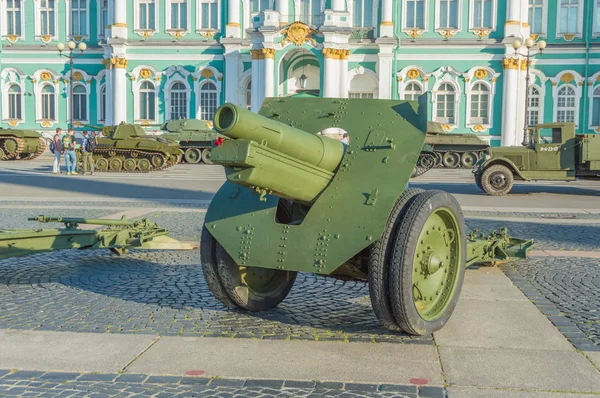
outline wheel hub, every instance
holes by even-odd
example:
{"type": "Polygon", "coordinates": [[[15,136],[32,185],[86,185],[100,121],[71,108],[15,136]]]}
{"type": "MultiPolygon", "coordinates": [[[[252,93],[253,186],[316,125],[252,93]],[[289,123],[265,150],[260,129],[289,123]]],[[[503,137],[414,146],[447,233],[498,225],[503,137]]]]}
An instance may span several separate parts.
{"type": "Polygon", "coordinates": [[[506,183],[507,183],[506,178],[503,173],[498,172],[492,174],[489,179],[490,183],[493,187],[497,189],[501,189],[505,187],[506,183]]]}

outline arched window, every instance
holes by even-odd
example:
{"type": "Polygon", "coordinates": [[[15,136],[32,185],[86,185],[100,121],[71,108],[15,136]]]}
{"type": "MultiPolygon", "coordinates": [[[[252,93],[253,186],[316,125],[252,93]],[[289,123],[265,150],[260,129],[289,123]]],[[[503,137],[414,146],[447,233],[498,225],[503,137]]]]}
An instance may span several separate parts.
{"type": "Polygon", "coordinates": [[[489,124],[489,111],[490,97],[489,88],[485,84],[480,82],[473,85],[470,96],[470,124],[489,124]]]}
{"type": "Polygon", "coordinates": [[[250,12],[253,13],[259,13],[270,8],[270,0],[251,0],[250,3],[250,12]]]}
{"type": "Polygon", "coordinates": [[[148,81],[144,81],[141,85],[139,90],[140,110],[140,120],[155,120],[156,104],[156,97],[155,88],[154,84],[148,81]]]}
{"type": "Polygon", "coordinates": [[[43,120],[56,120],[55,97],[55,90],[53,86],[49,85],[44,85],[41,91],[41,100],[42,105],[41,114],[43,120]]]}
{"type": "Polygon", "coordinates": [[[84,86],[80,84],[73,86],[73,119],[79,121],[83,121],[87,120],[87,95],[86,90],[84,86]]]}
{"type": "Polygon", "coordinates": [[[595,126],[600,126],[600,86],[597,86],[593,92],[592,109],[592,125],[595,126]]]}
{"type": "Polygon", "coordinates": [[[20,86],[16,84],[11,84],[8,90],[8,115],[9,119],[16,119],[18,120],[22,119],[22,107],[21,109],[22,102],[22,95],[20,86]]]}
{"type": "Polygon", "coordinates": [[[569,85],[565,85],[560,88],[558,92],[557,103],[557,122],[575,123],[576,105],[576,94],[575,89],[569,85]]]}
{"type": "Polygon", "coordinates": [[[321,24],[321,0],[300,0],[300,14],[298,20],[308,25],[313,25],[319,27],[321,24]]]}
{"type": "Polygon", "coordinates": [[[176,82],[171,86],[170,99],[170,119],[173,120],[179,119],[183,119],[187,118],[187,107],[188,103],[187,94],[187,90],[185,86],[182,82],[176,82]]]}
{"type": "Polygon", "coordinates": [[[376,98],[376,94],[378,89],[375,81],[366,74],[362,73],[354,76],[350,82],[349,87],[349,98],[376,98]]]}
{"type": "Polygon", "coordinates": [[[252,99],[251,91],[251,87],[252,83],[250,79],[246,87],[246,106],[249,111],[251,108],[251,97],[252,99]]]}
{"type": "Polygon", "coordinates": [[[206,82],[200,89],[200,120],[212,120],[215,112],[217,108],[217,90],[215,84],[212,82],[206,82]]]}
{"type": "Polygon", "coordinates": [[[436,100],[436,114],[435,121],[440,123],[453,124],[455,123],[455,107],[456,101],[454,88],[451,84],[447,83],[442,83],[439,87],[437,91],[436,100]]]}
{"type": "Polygon", "coordinates": [[[99,109],[98,120],[103,121],[107,120],[106,119],[106,84],[105,84],[101,86],[100,93],[100,100],[99,109]]]}
{"type": "Polygon", "coordinates": [[[353,17],[353,26],[356,27],[368,28],[373,27],[373,0],[354,0],[353,17]]]}
{"type": "Polygon", "coordinates": [[[404,91],[404,100],[416,100],[423,92],[421,87],[418,83],[413,81],[406,84],[404,91]]]}
{"type": "Polygon", "coordinates": [[[538,88],[534,86],[530,86],[529,90],[529,94],[527,120],[527,125],[535,125],[539,123],[540,105],[541,96],[538,88]]]}

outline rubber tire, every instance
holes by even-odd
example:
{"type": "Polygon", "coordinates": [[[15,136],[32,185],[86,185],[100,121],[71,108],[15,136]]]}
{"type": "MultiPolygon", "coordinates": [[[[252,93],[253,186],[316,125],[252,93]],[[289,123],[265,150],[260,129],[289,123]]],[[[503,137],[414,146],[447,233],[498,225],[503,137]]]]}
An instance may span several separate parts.
{"type": "Polygon", "coordinates": [[[414,198],[425,190],[418,188],[410,188],[405,190],[396,202],[388,219],[385,230],[381,238],[371,246],[369,255],[368,276],[368,280],[369,294],[373,310],[380,323],[386,328],[392,331],[403,331],[396,322],[394,317],[389,298],[389,267],[395,239],[397,231],[402,219],[405,217],[406,210],[414,198]]]}
{"type": "Polygon", "coordinates": [[[218,272],[218,266],[216,258],[216,241],[204,224],[201,234],[201,264],[204,277],[209,288],[217,300],[226,307],[234,309],[239,308],[239,307],[228,295],[220,279],[218,272]]]}
{"type": "Polygon", "coordinates": [[[482,184],[482,175],[480,174],[474,174],[475,182],[478,187],[481,191],[485,192],[485,191],[482,184]]]}
{"type": "Polygon", "coordinates": [[[431,190],[419,194],[408,207],[406,214],[399,227],[394,246],[394,250],[390,267],[390,300],[396,321],[402,330],[409,334],[416,335],[428,335],[440,329],[447,323],[457,304],[464,279],[466,260],[466,227],[463,213],[456,199],[446,192],[438,190],[431,190]],[[412,282],[413,262],[418,238],[430,214],[440,207],[445,207],[449,209],[455,214],[460,232],[462,256],[459,266],[459,273],[455,293],[447,307],[445,313],[433,321],[425,321],[415,309],[412,282]]]}
{"type": "Polygon", "coordinates": [[[482,175],[482,185],[483,189],[488,195],[493,196],[502,196],[510,192],[512,188],[514,181],[514,177],[512,171],[507,167],[501,164],[495,164],[485,169],[482,175]],[[491,186],[489,179],[490,175],[495,172],[502,172],[504,175],[508,183],[506,187],[502,190],[498,190],[491,186]]]}

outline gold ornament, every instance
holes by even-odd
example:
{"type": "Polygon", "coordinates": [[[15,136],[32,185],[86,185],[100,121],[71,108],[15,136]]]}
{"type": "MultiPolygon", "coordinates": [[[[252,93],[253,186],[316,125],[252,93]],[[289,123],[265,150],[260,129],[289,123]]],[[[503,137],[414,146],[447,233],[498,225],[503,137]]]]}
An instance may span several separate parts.
{"type": "Polygon", "coordinates": [[[473,126],[472,129],[475,132],[482,132],[486,130],[486,128],[480,124],[473,126]]]}
{"type": "Polygon", "coordinates": [[[51,123],[48,121],[43,121],[41,124],[41,126],[47,128],[51,126],[51,123]]]}
{"type": "Polygon", "coordinates": [[[504,69],[518,69],[519,64],[519,60],[516,58],[504,58],[502,61],[503,70],[504,69]]]}
{"type": "Polygon", "coordinates": [[[201,75],[203,77],[206,79],[209,79],[214,76],[214,74],[211,69],[206,68],[202,70],[201,75]]]}
{"type": "Polygon", "coordinates": [[[284,36],[284,37],[281,43],[283,47],[288,43],[292,43],[299,46],[306,42],[316,47],[316,40],[312,37],[317,31],[311,28],[307,25],[301,22],[297,21],[290,25],[281,32],[284,36]]]}
{"type": "Polygon", "coordinates": [[[573,75],[569,72],[568,72],[564,74],[563,74],[560,79],[563,83],[567,84],[574,80],[575,79],[573,75]]]}
{"type": "Polygon", "coordinates": [[[563,37],[568,41],[572,41],[575,36],[574,34],[564,34],[563,37]]]}
{"type": "Polygon", "coordinates": [[[152,72],[148,69],[147,68],[143,68],[140,72],[140,74],[139,74],[141,78],[146,79],[152,76],[152,72]]]}
{"type": "Polygon", "coordinates": [[[276,50],[272,48],[264,48],[260,49],[250,50],[251,56],[253,60],[261,60],[267,58],[273,59],[275,55],[276,50]]]}
{"type": "Polygon", "coordinates": [[[83,74],[80,72],[77,71],[73,73],[73,80],[78,81],[84,80],[83,79],[83,74]]]}
{"type": "Polygon", "coordinates": [[[481,39],[482,39],[486,36],[488,36],[491,32],[491,30],[489,29],[477,29],[473,30],[473,33],[481,39]]]}
{"type": "Polygon", "coordinates": [[[12,127],[14,127],[18,124],[18,120],[16,119],[10,119],[6,122],[12,127]]]}
{"type": "Polygon", "coordinates": [[[114,57],[115,58],[111,58],[111,62],[115,68],[126,69],[128,61],[128,60],[124,58],[120,58],[114,57]]]}
{"type": "Polygon", "coordinates": [[[420,29],[408,29],[410,30],[406,30],[405,33],[410,36],[414,39],[419,36],[423,34],[424,31],[420,29]]]}
{"type": "Polygon", "coordinates": [[[485,78],[488,76],[488,72],[484,69],[479,69],[475,71],[474,75],[477,79],[481,79],[480,80],[485,78]]]}
{"type": "Polygon", "coordinates": [[[419,71],[415,69],[412,69],[407,72],[407,77],[408,75],[409,79],[413,79],[413,80],[418,78],[419,76],[420,78],[420,73],[419,71]]]}
{"type": "Polygon", "coordinates": [[[537,41],[538,37],[539,39],[539,34],[530,34],[530,39],[534,41],[537,41]]]}
{"type": "Polygon", "coordinates": [[[47,81],[51,79],[52,77],[52,75],[48,72],[43,72],[40,74],[40,78],[45,81],[47,81]]]}

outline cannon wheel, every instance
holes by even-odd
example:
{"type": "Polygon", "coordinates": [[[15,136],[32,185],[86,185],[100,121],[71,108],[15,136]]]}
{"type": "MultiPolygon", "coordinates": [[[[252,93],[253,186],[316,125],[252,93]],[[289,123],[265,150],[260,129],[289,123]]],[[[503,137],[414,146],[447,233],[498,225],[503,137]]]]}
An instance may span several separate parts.
{"type": "Polygon", "coordinates": [[[389,298],[389,265],[391,258],[395,239],[399,224],[405,216],[406,210],[414,198],[425,190],[418,188],[408,188],[400,197],[396,202],[386,224],[386,227],[380,240],[372,245],[369,254],[369,267],[368,278],[369,294],[374,312],[382,325],[388,329],[394,331],[402,331],[396,322],[392,310],[389,298]]]}
{"type": "Polygon", "coordinates": [[[464,217],[457,201],[451,194],[437,190],[422,192],[413,200],[406,211],[406,215],[402,220],[397,233],[390,269],[390,300],[395,319],[402,330],[412,335],[425,335],[433,333],[443,327],[451,316],[458,301],[464,278],[466,259],[466,237],[464,217]]]}

